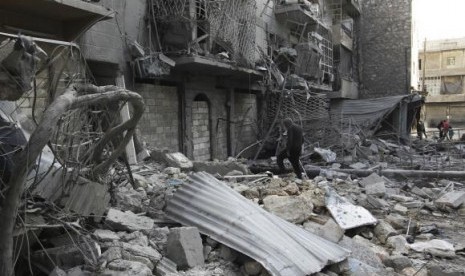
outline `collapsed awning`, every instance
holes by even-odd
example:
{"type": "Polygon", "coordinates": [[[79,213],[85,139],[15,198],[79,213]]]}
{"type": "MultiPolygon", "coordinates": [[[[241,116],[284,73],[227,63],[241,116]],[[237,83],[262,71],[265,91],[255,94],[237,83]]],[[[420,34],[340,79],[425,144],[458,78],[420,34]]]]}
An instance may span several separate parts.
{"type": "Polygon", "coordinates": [[[351,100],[344,100],[331,106],[331,117],[333,121],[344,127],[344,125],[350,125],[352,128],[357,127],[364,130],[364,131],[374,133],[380,125],[380,122],[393,112],[399,104],[403,101],[407,104],[413,102],[422,100],[420,96],[415,94],[408,95],[404,95],[369,99],[351,100]]]}
{"type": "Polygon", "coordinates": [[[197,227],[200,232],[260,262],[272,275],[287,276],[302,276],[318,272],[329,263],[342,261],[349,255],[349,251],[331,242],[317,236],[266,211],[230,188],[224,183],[206,173],[201,172],[195,174],[190,177],[191,182],[182,186],[168,203],[166,213],[168,217],[184,225],[197,227]]]}

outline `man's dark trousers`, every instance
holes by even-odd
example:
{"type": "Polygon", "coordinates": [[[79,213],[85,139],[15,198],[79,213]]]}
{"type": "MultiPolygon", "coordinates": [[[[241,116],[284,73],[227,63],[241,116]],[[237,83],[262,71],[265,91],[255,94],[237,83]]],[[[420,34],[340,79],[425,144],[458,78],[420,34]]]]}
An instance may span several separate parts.
{"type": "Polygon", "coordinates": [[[284,160],[286,158],[288,158],[293,167],[294,171],[300,180],[302,176],[302,172],[300,164],[300,157],[301,151],[300,149],[296,150],[290,150],[288,155],[286,148],[278,154],[277,159],[277,163],[281,171],[285,171],[284,160]]]}

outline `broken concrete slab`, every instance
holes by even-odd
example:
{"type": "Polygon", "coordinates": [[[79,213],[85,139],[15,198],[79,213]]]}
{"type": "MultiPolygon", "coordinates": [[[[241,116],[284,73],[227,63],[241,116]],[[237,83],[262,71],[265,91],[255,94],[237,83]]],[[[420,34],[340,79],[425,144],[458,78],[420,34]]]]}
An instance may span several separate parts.
{"type": "Polygon", "coordinates": [[[380,260],[382,260],[386,258],[390,255],[388,251],[383,247],[372,242],[372,241],[365,238],[359,235],[357,235],[352,238],[355,242],[362,244],[371,249],[380,260]]]}
{"type": "Polygon", "coordinates": [[[93,236],[98,240],[102,242],[110,242],[115,240],[119,240],[120,238],[116,233],[110,230],[102,229],[97,229],[93,232],[93,236]]]}
{"type": "Polygon", "coordinates": [[[118,259],[122,259],[123,258],[122,254],[122,250],[120,247],[112,246],[114,247],[110,247],[99,256],[99,262],[102,263],[106,262],[107,263],[111,262],[118,259]]]}
{"type": "Polygon", "coordinates": [[[383,268],[384,266],[380,258],[374,252],[370,247],[356,240],[346,236],[345,235],[339,243],[343,247],[351,250],[351,257],[359,260],[375,268],[383,268]]]}
{"type": "Polygon", "coordinates": [[[307,230],[319,236],[336,243],[341,240],[341,239],[344,235],[344,230],[340,228],[338,224],[332,219],[328,219],[326,223],[323,225],[310,221],[305,222],[303,226],[307,230]]]}
{"type": "Polygon", "coordinates": [[[138,191],[134,190],[131,186],[121,187],[117,187],[114,191],[114,199],[116,203],[116,206],[124,210],[129,210],[135,212],[140,211],[143,201],[147,198],[147,194],[143,191],[138,191]]]}
{"type": "Polygon", "coordinates": [[[271,213],[280,217],[290,222],[295,223],[301,223],[309,218],[313,210],[313,204],[309,201],[307,197],[297,196],[283,196],[271,195],[263,198],[263,208],[271,213]]]}
{"type": "Polygon", "coordinates": [[[153,248],[149,246],[141,246],[139,245],[122,242],[114,242],[113,245],[121,248],[123,253],[125,252],[134,256],[135,257],[140,257],[145,258],[149,260],[155,265],[162,257],[160,253],[156,250],[153,248]]]}
{"type": "Polygon", "coordinates": [[[328,188],[326,194],[325,200],[326,206],[335,220],[341,228],[345,230],[367,225],[373,225],[377,223],[377,219],[367,210],[363,207],[354,205],[345,198],[338,195],[335,191],[328,188]]]}
{"type": "Polygon", "coordinates": [[[129,232],[144,230],[148,230],[152,229],[154,225],[154,221],[150,218],[143,216],[139,216],[135,214],[130,211],[123,212],[119,210],[111,208],[108,212],[105,222],[111,229],[122,231],[131,231],[129,232]]]}
{"type": "Polygon", "coordinates": [[[348,166],[351,168],[357,170],[367,169],[368,167],[368,165],[360,162],[356,162],[358,163],[354,163],[348,166]]]}
{"type": "Polygon", "coordinates": [[[190,170],[192,170],[193,166],[193,162],[187,158],[184,154],[179,152],[174,152],[176,153],[167,153],[164,155],[164,159],[166,163],[170,166],[174,167],[178,167],[185,171],[190,170]]]}
{"type": "Polygon", "coordinates": [[[108,270],[104,271],[105,276],[106,274],[113,275],[111,271],[117,272],[121,274],[137,276],[151,276],[153,275],[151,270],[145,265],[139,262],[119,259],[111,262],[107,265],[108,270]]]}
{"type": "Polygon", "coordinates": [[[416,242],[412,244],[408,244],[407,246],[411,249],[417,252],[424,252],[429,253],[434,256],[443,257],[454,257],[455,255],[455,250],[454,245],[446,241],[437,239],[433,239],[433,240],[422,242],[416,242]]]}
{"type": "Polygon", "coordinates": [[[384,178],[375,173],[373,173],[368,176],[363,178],[359,181],[359,183],[362,187],[366,187],[367,185],[371,185],[379,183],[381,183],[385,184],[385,182],[384,178]]]}
{"type": "Polygon", "coordinates": [[[425,192],[426,191],[416,186],[415,186],[411,189],[411,193],[412,193],[425,199],[429,199],[431,197],[425,192]]]}
{"type": "Polygon", "coordinates": [[[395,271],[399,273],[400,272],[404,269],[412,266],[412,262],[411,261],[407,256],[399,255],[394,255],[385,259],[383,262],[387,267],[391,267],[394,268],[395,271]]]}
{"type": "Polygon", "coordinates": [[[416,200],[412,197],[404,196],[398,194],[394,194],[390,192],[388,192],[389,196],[388,196],[389,198],[401,203],[416,200]]]}
{"type": "Polygon", "coordinates": [[[230,172],[235,170],[241,172],[245,175],[248,175],[250,173],[246,165],[232,160],[228,160],[226,161],[194,161],[193,169],[195,172],[199,172],[203,171],[209,173],[213,175],[220,174],[218,175],[224,176],[230,172]]]}
{"type": "MultiPolygon", "coordinates": [[[[389,203],[388,203],[383,199],[375,197],[371,195],[369,195],[366,197],[367,203],[372,207],[368,209],[375,209],[379,210],[389,208],[389,203]]],[[[370,206],[366,206],[367,208],[370,206]]]]}
{"type": "Polygon", "coordinates": [[[393,209],[393,211],[405,216],[408,214],[408,208],[400,204],[396,204],[393,209]]]}
{"type": "Polygon", "coordinates": [[[395,236],[397,233],[395,229],[387,222],[384,220],[379,220],[379,222],[374,229],[374,233],[375,235],[382,244],[386,243],[387,239],[392,236],[395,236]]]}
{"type": "Polygon", "coordinates": [[[465,202],[465,191],[453,191],[448,193],[447,193],[435,201],[436,204],[440,205],[444,205],[453,208],[457,208],[462,204],[465,202]]]}
{"type": "Polygon", "coordinates": [[[405,237],[401,235],[395,235],[397,236],[392,236],[386,239],[386,245],[392,248],[392,255],[404,255],[408,254],[407,241],[405,237]]]}
{"type": "Polygon", "coordinates": [[[175,262],[180,269],[192,268],[193,267],[204,264],[203,248],[201,238],[198,229],[195,227],[180,227],[178,228],[172,228],[168,236],[167,245],[167,257],[174,262],[175,262]]]}
{"type": "Polygon", "coordinates": [[[365,192],[367,195],[383,197],[386,193],[386,188],[384,182],[376,182],[378,183],[374,183],[365,185],[365,192]]]}

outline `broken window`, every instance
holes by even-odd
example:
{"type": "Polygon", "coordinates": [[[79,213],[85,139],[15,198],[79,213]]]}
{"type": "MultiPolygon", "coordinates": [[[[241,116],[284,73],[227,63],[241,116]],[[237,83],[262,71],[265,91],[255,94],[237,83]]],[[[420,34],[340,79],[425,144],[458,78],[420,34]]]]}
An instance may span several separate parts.
{"type": "Polygon", "coordinates": [[[441,87],[441,94],[458,94],[463,93],[463,76],[446,76],[442,78],[441,87]]]}

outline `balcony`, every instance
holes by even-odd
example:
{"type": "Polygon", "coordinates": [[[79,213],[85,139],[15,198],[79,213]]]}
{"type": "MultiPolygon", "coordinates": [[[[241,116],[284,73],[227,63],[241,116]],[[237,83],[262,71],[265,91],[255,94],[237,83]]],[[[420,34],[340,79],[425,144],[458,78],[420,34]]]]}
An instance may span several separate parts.
{"type": "Polygon", "coordinates": [[[71,41],[78,37],[85,30],[98,21],[108,19],[113,17],[113,12],[99,5],[89,3],[79,0],[0,0],[0,31],[10,33],[20,33],[33,36],[67,41],[71,41]]]}
{"type": "Polygon", "coordinates": [[[303,8],[301,4],[281,4],[276,6],[274,12],[277,19],[281,21],[291,21],[295,23],[303,25],[307,24],[312,25],[320,25],[328,29],[328,27],[319,19],[318,15],[310,11],[303,8]]]}
{"type": "Polygon", "coordinates": [[[361,0],[343,0],[343,7],[347,12],[350,15],[354,17],[360,16],[361,12],[361,0]]]}

